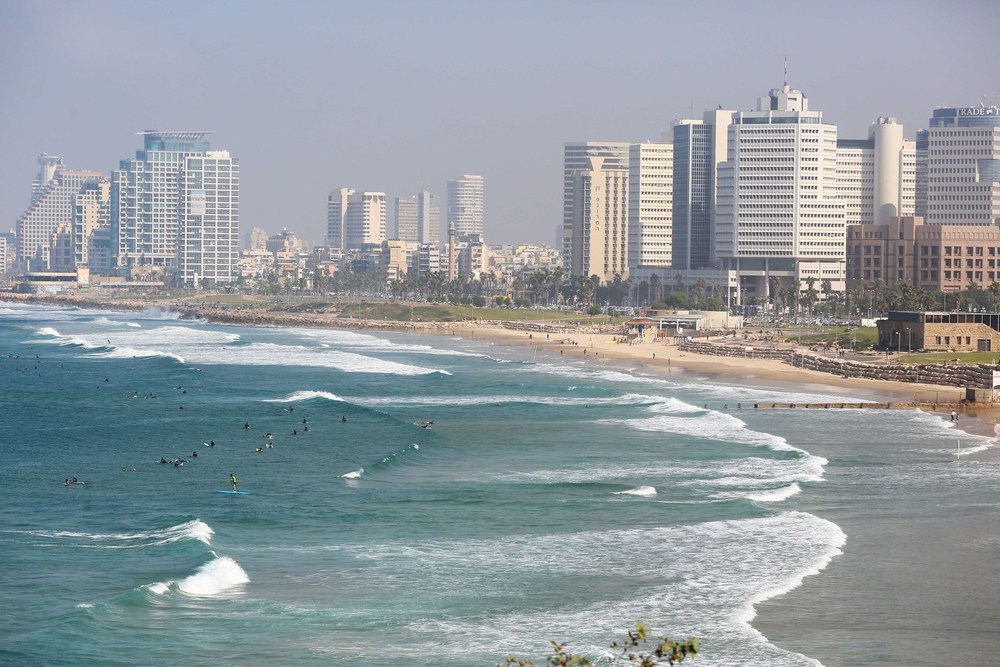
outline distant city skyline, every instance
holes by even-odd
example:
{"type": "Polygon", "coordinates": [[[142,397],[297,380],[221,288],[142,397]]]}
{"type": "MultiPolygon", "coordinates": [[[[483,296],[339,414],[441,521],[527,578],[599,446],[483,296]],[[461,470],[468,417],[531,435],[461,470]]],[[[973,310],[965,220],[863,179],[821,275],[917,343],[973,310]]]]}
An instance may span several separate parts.
{"type": "Polygon", "coordinates": [[[484,233],[489,243],[552,243],[563,220],[560,182],[565,142],[656,142],[679,118],[696,118],[720,106],[745,111],[760,91],[782,85],[782,59],[788,55],[790,85],[804,91],[842,138],[864,139],[875,117],[896,117],[912,140],[937,108],[1000,104],[1000,84],[989,56],[1000,11],[996,2],[845,2],[836,6],[759,2],[750,13],[739,3],[625,2],[613,6],[595,2],[497,3],[427,2],[246,4],[177,2],[166,4],[106,0],[92,4],[0,1],[0,81],[5,103],[0,110],[0,232],[12,228],[29,203],[39,154],[62,155],[68,170],[110,172],[135,149],[135,133],[147,130],[215,130],[214,141],[241,157],[240,232],[259,226],[272,234],[285,227],[316,243],[326,236],[328,194],[345,183],[396,197],[426,190],[441,197],[456,174],[483,174],[489,191],[484,233]],[[580,41],[614,36],[614,58],[580,41]],[[331,40],[328,30],[334,22],[358,27],[331,40]]]}

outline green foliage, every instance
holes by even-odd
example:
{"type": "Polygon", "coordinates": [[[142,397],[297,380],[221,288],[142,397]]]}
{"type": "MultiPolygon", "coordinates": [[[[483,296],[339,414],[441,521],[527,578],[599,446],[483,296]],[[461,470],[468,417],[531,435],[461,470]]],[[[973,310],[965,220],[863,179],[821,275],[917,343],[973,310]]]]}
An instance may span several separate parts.
{"type": "MultiPolygon", "coordinates": [[[[682,641],[670,640],[666,635],[659,638],[648,653],[644,653],[648,639],[649,632],[642,622],[637,622],[635,630],[629,630],[626,639],[621,642],[615,641],[609,646],[613,653],[610,659],[611,664],[625,664],[640,667],[654,667],[658,665],[673,665],[682,663],[685,659],[694,657],[698,652],[698,639],[693,637],[682,641]]],[[[567,645],[551,641],[552,652],[543,664],[547,667],[562,667],[595,665],[588,657],[573,654],[567,650],[567,645]]],[[[496,667],[530,667],[536,664],[533,660],[509,655],[504,662],[498,663],[496,667]]]]}
{"type": "Polygon", "coordinates": [[[595,316],[601,314],[602,310],[601,306],[595,304],[590,306],[589,306],[586,312],[588,315],[595,316]]]}

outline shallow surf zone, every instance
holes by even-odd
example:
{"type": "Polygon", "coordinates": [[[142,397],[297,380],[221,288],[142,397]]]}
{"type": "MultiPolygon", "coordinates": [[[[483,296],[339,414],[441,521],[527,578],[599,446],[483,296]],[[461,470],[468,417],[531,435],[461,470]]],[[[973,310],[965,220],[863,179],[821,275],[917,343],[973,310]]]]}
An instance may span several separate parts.
{"type": "Polygon", "coordinates": [[[815,660],[777,648],[749,626],[755,604],[798,587],[805,577],[820,571],[844,544],[844,535],[836,525],[805,513],[786,512],[770,517],[655,528],[508,536],[501,540],[418,541],[349,547],[362,570],[352,575],[382,582],[382,586],[397,586],[402,599],[419,598],[434,591],[449,590],[449,609],[461,609],[465,605],[494,611],[469,617],[421,614],[419,619],[388,619],[402,626],[388,641],[400,643],[415,655],[440,655],[446,664],[461,664],[462,655],[474,665],[509,653],[536,658],[555,637],[594,659],[605,654],[606,647],[640,619],[658,633],[700,637],[702,651],[697,664],[812,665],[815,660]],[[565,583],[587,581],[587,586],[574,586],[568,598],[565,583]],[[551,600],[562,600],[558,614],[552,614],[551,600]],[[482,656],[468,656],[470,645],[482,656]]]}

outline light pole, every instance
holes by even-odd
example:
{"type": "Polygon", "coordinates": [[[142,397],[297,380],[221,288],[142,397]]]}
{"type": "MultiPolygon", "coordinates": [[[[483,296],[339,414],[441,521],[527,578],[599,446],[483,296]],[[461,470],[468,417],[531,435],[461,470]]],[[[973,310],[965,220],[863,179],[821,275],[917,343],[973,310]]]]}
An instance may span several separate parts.
{"type": "Polygon", "coordinates": [[[906,327],[906,328],[908,335],[908,357],[911,353],[912,333],[910,327],[906,327]]]}
{"type": "Polygon", "coordinates": [[[897,339],[897,355],[899,352],[901,347],[900,336],[900,332],[896,330],[895,335],[897,339]]]}

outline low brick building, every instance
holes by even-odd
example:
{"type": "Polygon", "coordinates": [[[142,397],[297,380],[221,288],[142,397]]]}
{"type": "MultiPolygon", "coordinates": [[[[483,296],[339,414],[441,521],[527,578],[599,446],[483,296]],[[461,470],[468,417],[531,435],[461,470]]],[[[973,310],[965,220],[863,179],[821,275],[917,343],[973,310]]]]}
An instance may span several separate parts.
{"type": "Polygon", "coordinates": [[[1000,313],[934,312],[890,311],[887,318],[878,321],[879,346],[897,350],[943,350],[1000,352],[1000,313]]]}

